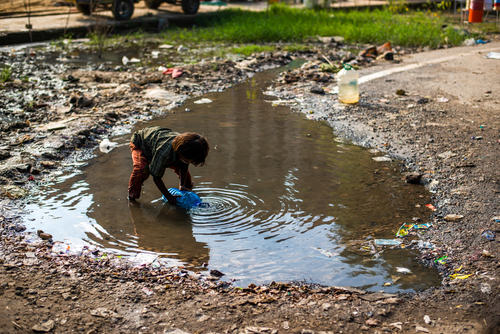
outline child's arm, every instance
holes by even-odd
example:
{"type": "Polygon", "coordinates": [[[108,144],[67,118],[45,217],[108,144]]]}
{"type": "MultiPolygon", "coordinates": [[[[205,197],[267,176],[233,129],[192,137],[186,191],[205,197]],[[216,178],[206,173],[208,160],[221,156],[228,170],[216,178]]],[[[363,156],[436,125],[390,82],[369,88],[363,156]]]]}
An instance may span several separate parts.
{"type": "Polygon", "coordinates": [[[160,191],[167,199],[169,203],[173,204],[177,204],[177,197],[182,197],[180,196],[175,196],[171,194],[170,193],[166,187],[162,179],[161,178],[153,177],[153,179],[156,185],[160,191]]]}
{"type": "Polygon", "coordinates": [[[179,169],[179,189],[182,190],[186,190],[191,191],[194,185],[191,179],[190,172],[189,174],[188,168],[189,164],[186,164],[182,162],[178,163],[179,169]]]}

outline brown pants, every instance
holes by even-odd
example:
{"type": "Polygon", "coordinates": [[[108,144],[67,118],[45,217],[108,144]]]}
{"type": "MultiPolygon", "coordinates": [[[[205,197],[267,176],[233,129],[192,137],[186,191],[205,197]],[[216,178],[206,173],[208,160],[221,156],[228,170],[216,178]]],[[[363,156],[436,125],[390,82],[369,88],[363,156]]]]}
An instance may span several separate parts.
{"type": "MultiPolygon", "coordinates": [[[[141,149],[137,148],[134,144],[130,143],[129,147],[130,146],[133,163],[133,170],[129,182],[128,193],[129,199],[138,199],[140,196],[142,184],[148,179],[150,174],[148,162],[144,154],[141,149]]],[[[192,180],[190,172],[188,171],[185,177],[186,179],[184,183],[187,187],[192,187],[192,180]]],[[[178,177],[180,177],[180,167],[173,165],[175,166],[169,167],[174,170],[178,177]]]]}

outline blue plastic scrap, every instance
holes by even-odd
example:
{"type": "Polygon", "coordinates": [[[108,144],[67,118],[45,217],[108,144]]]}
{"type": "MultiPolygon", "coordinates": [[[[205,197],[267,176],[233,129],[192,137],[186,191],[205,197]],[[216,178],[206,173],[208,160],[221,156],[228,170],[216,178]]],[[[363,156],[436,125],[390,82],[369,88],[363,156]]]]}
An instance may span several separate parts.
{"type": "MultiPolygon", "coordinates": [[[[209,207],[209,204],[205,202],[202,202],[201,198],[195,193],[191,191],[180,190],[176,188],[169,188],[168,190],[172,196],[182,196],[177,198],[177,205],[187,210],[197,207],[205,208],[209,207]]],[[[163,201],[168,202],[167,198],[165,196],[161,196],[163,201]]]]}

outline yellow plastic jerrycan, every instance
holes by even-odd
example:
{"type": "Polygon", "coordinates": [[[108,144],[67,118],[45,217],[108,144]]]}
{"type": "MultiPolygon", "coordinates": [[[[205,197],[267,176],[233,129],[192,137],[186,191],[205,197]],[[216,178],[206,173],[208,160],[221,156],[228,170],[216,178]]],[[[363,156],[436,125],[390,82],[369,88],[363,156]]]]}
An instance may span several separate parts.
{"type": "Polygon", "coordinates": [[[357,103],[359,100],[358,77],[358,73],[353,69],[352,65],[348,64],[343,64],[343,69],[339,72],[337,76],[338,88],[338,93],[339,101],[343,103],[352,104],[357,103]]]}

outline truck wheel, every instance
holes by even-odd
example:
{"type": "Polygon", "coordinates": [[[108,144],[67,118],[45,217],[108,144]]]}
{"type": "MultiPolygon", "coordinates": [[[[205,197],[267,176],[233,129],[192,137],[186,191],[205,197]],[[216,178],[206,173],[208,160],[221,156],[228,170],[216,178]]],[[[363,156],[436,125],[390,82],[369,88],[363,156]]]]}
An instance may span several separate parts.
{"type": "Polygon", "coordinates": [[[134,11],[134,4],[132,0],[115,0],[114,5],[112,11],[113,15],[116,20],[127,20],[131,18],[134,11]]]}
{"type": "Polygon", "coordinates": [[[158,9],[161,4],[162,4],[162,0],[145,0],[145,4],[147,8],[154,9],[158,9]]]}
{"type": "Polygon", "coordinates": [[[200,0],[182,0],[182,9],[185,14],[196,14],[199,8],[200,2],[200,0]]]}

